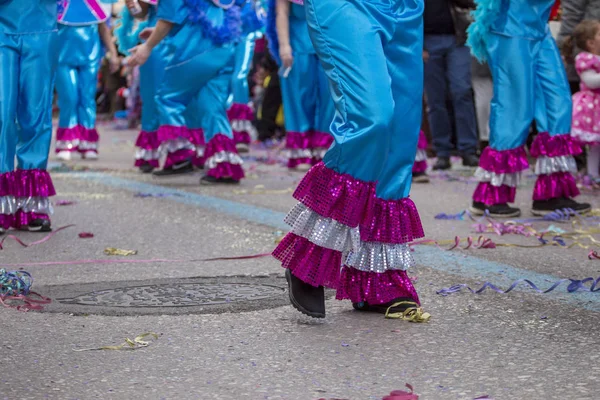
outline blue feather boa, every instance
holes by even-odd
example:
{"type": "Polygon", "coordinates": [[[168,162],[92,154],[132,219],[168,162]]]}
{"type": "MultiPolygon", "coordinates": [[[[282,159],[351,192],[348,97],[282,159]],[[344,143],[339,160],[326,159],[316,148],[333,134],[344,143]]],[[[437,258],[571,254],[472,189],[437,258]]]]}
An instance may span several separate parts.
{"type": "Polygon", "coordinates": [[[265,35],[266,35],[268,42],[268,48],[271,55],[278,65],[282,65],[281,59],[279,53],[279,45],[277,33],[276,22],[276,0],[267,0],[267,14],[265,35]]]}
{"type": "Polygon", "coordinates": [[[476,0],[477,8],[470,14],[474,17],[474,22],[469,27],[467,31],[468,35],[467,45],[471,48],[471,53],[481,62],[485,62],[487,59],[487,40],[490,34],[491,27],[498,17],[501,10],[503,0],[476,0]]]}
{"type": "Polygon", "coordinates": [[[127,56],[131,55],[128,50],[136,46],[140,42],[139,35],[148,25],[147,21],[140,22],[135,28],[135,19],[126,7],[123,8],[118,17],[117,24],[114,33],[117,43],[119,51],[127,56]]]}
{"type": "Polygon", "coordinates": [[[188,20],[195,24],[199,24],[202,28],[204,35],[216,45],[218,46],[233,42],[239,41],[242,31],[242,23],[240,13],[240,9],[237,5],[226,10],[224,19],[222,24],[218,26],[214,24],[212,20],[207,15],[207,10],[213,5],[207,0],[185,0],[185,4],[189,11],[188,20]]]}
{"type": "Polygon", "coordinates": [[[252,1],[244,5],[241,9],[242,26],[244,34],[248,34],[262,30],[264,26],[264,19],[260,17],[252,1]]]}

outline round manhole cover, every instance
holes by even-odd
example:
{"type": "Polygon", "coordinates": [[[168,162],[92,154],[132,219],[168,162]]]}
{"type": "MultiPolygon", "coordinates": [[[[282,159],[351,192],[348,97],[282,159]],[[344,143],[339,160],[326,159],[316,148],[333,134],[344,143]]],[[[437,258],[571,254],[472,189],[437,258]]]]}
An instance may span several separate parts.
{"type": "Polygon", "coordinates": [[[248,311],[277,307],[289,303],[285,294],[285,281],[279,277],[223,277],[218,278],[169,279],[151,281],[115,282],[91,284],[38,287],[34,288],[39,293],[52,298],[53,302],[45,310],[50,312],[64,312],[80,314],[129,315],[201,313],[214,313],[248,311]]]}

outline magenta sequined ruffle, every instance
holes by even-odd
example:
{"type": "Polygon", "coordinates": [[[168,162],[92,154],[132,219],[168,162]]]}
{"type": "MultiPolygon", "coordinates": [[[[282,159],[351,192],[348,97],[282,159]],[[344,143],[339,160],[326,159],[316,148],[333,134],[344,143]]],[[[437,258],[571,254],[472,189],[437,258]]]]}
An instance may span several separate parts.
{"type": "Polygon", "coordinates": [[[141,149],[148,150],[157,150],[161,144],[158,140],[158,136],[156,131],[147,131],[141,130],[136,140],[135,146],[141,149]]]}
{"type": "Polygon", "coordinates": [[[312,132],[311,144],[311,148],[316,149],[321,148],[328,149],[333,142],[333,136],[328,133],[317,131],[312,132]]]}
{"type": "Polygon", "coordinates": [[[248,105],[239,103],[234,103],[227,111],[227,116],[230,121],[239,120],[243,120],[250,121],[254,120],[254,113],[248,105]]]}
{"type": "Polygon", "coordinates": [[[0,196],[31,197],[45,197],[54,196],[56,193],[49,173],[44,170],[34,169],[32,170],[18,170],[2,174],[0,174],[0,196]]]}
{"type": "Polygon", "coordinates": [[[6,230],[12,227],[16,229],[23,229],[27,227],[29,223],[36,219],[42,219],[49,220],[50,218],[47,214],[43,214],[31,212],[26,213],[20,210],[18,210],[15,215],[9,214],[0,214],[0,228],[6,230]]]}
{"type": "Polygon", "coordinates": [[[416,161],[413,165],[412,173],[421,173],[426,172],[428,166],[427,165],[427,161],[423,160],[425,161],[416,161]]]}
{"type": "Polygon", "coordinates": [[[310,132],[303,133],[301,132],[287,132],[286,137],[286,142],[285,147],[288,149],[308,149],[312,148],[312,143],[311,136],[310,132]]]}
{"type": "Polygon", "coordinates": [[[515,149],[501,151],[493,149],[488,146],[484,150],[480,158],[480,167],[485,170],[497,174],[507,174],[520,172],[529,168],[526,151],[523,146],[515,149]]]}
{"type": "Polygon", "coordinates": [[[191,143],[197,146],[199,146],[204,147],[206,143],[205,142],[204,133],[203,129],[199,128],[189,128],[188,131],[189,136],[191,143]]]}
{"type": "Polygon", "coordinates": [[[157,134],[157,139],[159,143],[161,143],[180,138],[188,139],[190,142],[194,143],[194,138],[191,130],[184,126],[179,126],[163,125],[159,127],[157,134]]]}
{"type": "MultiPolygon", "coordinates": [[[[210,139],[205,148],[204,157],[207,163],[216,155],[219,153],[224,153],[230,155],[236,155],[238,154],[235,143],[231,138],[223,134],[217,134],[210,139]]],[[[241,180],[245,175],[241,164],[235,164],[225,161],[223,162],[218,162],[215,167],[211,168],[207,171],[207,175],[217,178],[232,178],[237,181],[241,180]]]]}
{"type": "Polygon", "coordinates": [[[250,132],[242,131],[233,131],[234,141],[235,143],[239,143],[250,144],[251,142],[251,137],[249,133],[250,132]]]}
{"type": "Polygon", "coordinates": [[[410,279],[405,271],[399,270],[392,270],[382,273],[365,272],[350,267],[344,266],[342,270],[336,295],[336,299],[340,300],[349,299],[354,303],[361,302],[366,302],[373,305],[387,303],[401,297],[410,298],[420,304],[417,293],[410,279]]]}
{"type": "Polygon", "coordinates": [[[567,172],[559,172],[547,175],[538,175],[534,188],[533,196],[533,200],[547,200],[559,197],[573,198],[580,194],[579,189],[577,188],[575,179],[571,173],[567,172]]]}
{"type": "Polygon", "coordinates": [[[302,237],[296,235],[292,233],[288,233],[279,244],[273,252],[273,256],[281,262],[283,267],[289,269],[297,277],[303,281],[315,287],[322,286],[337,289],[340,276],[340,270],[342,254],[341,252],[321,247],[302,237]]]}
{"type": "Polygon", "coordinates": [[[541,156],[552,157],[581,154],[582,150],[581,145],[568,134],[564,134],[551,136],[546,132],[539,133],[533,142],[530,151],[531,155],[536,158],[541,156]]]}
{"type": "Polygon", "coordinates": [[[299,165],[304,164],[308,164],[309,166],[314,164],[313,159],[308,157],[303,157],[301,158],[292,158],[288,159],[287,166],[289,168],[295,168],[299,165]]]}
{"type": "Polygon", "coordinates": [[[360,226],[361,240],[366,241],[376,241],[388,243],[406,243],[424,236],[420,219],[414,203],[408,198],[397,200],[384,200],[376,197],[375,190],[376,184],[372,182],[364,182],[356,179],[346,174],[340,174],[328,168],[321,162],[313,167],[305,176],[294,193],[293,197],[325,218],[331,218],[349,227],[355,227],[360,226]]]}
{"type": "Polygon", "coordinates": [[[474,201],[483,203],[487,205],[492,205],[506,203],[511,203],[515,201],[516,189],[515,187],[511,187],[507,185],[494,186],[489,182],[480,182],[475,190],[473,197],[474,201]]]}
{"type": "Polygon", "coordinates": [[[57,129],[56,138],[57,141],[68,141],[81,140],[80,132],[84,129],[81,125],[77,125],[70,128],[64,128],[60,127],[57,129]]]}

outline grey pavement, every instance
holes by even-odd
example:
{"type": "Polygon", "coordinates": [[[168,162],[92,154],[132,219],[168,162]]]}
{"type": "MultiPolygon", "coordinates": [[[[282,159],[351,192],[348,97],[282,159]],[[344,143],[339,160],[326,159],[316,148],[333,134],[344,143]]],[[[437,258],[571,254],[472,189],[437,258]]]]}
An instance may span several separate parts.
{"type": "MultiPolygon", "coordinates": [[[[600,261],[587,260],[588,249],[563,247],[474,249],[449,252],[423,245],[414,247],[418,266],[412,271],[424,308],[433,315],[428,324],[413,324],[353,311],[349,302],[338,302],[328,293],[326,320],[306,319],[287,304],[281,266],[271,257],[209,261],[204,259],[267,254],[285,231],[279,219],[294,203],[290,192],[302,176],[263,160],[282,158],[277,152],[254,148],[246,163],[248,179],[236,187],[200,187],[200,172],[180,177],[159,179],[140,174],[131,167],[135,130],[116,131],[108,124],[101,126],[101,158],[96,162],[75,161],[51,166],[59,200],[74,200],[77,204],[55,207],[54,228],[74,224],[41,244],[25,248],[7,238],[0,253],[0,267],[27,270],[35,279],[33,290],[54,300],[43,312],[20,313],[12,309],[0,309],[0,399],[334,399],[379,399],[409,382],[422,400],[472,399],[486,395],[494,399],[600,399],[599,328],[600,297],[592,293],[567,293],[564,285],[551,294],[539,294],[524,288],[503,295],[489,291],[477,296],[466,292],[443,297],[435,291],[464,282],[477,289],[486,280],[506,288],[515,278],[530,278],[545,289],[557,278],[600,277],[600,261]],[[132,351],[73,351],[117,344],[148,331],[161,335],[150,346],[132,351]],[[137,255],[124,257],[104,255],[105,247],[137,250],[137,255]],[[140,190],[164,197],[133,197],[140,190]],[[93,232],[91,240],[78,238],[80,232],[93,232]]],[[[468,179],[470,171],[456,167],[448,174],[433,175],[431,184],[415,185],[411,196],[419,208],[427,238],[443,240],[474,235],[471,221],[434,220],[436,213],[457,213],[466,208],[475,183],[468,179]]],[[[533,237],[485,234],[499,244],[536,245],[533,237]]],[[[526,175],[517,200],[527,216],[533,178],[526,175]]],[[[552,225],[571,231],[571,223],[537,222],[533,225],[538,231],[552,225]]],[[[39,233],[11,232],[29,244],[41,237],[39,233]]],[[[596,194],[586,191],[582,198],[600,207],[596,194]]],[[[583,229],[598,228],[598,223],[590,220],[583,229]]]]}

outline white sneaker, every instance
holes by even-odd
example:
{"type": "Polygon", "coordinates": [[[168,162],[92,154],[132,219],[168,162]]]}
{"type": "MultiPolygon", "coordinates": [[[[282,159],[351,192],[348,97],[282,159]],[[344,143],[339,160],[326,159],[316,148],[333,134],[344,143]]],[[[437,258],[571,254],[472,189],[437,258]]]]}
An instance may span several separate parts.
{"type": "Polygon", "coordinates": [[[88,151],[84,153],[83,158],[89,160],[96,160],[98,159],[98,155],[97,152],[93,151],[88,151]]]}
{"type": "Polygon", "coordinates": [[[59,151],[56,156],[59,160],[64,161],[70,161],[72,158],[72,152],[70,151],[59,151]]]}

